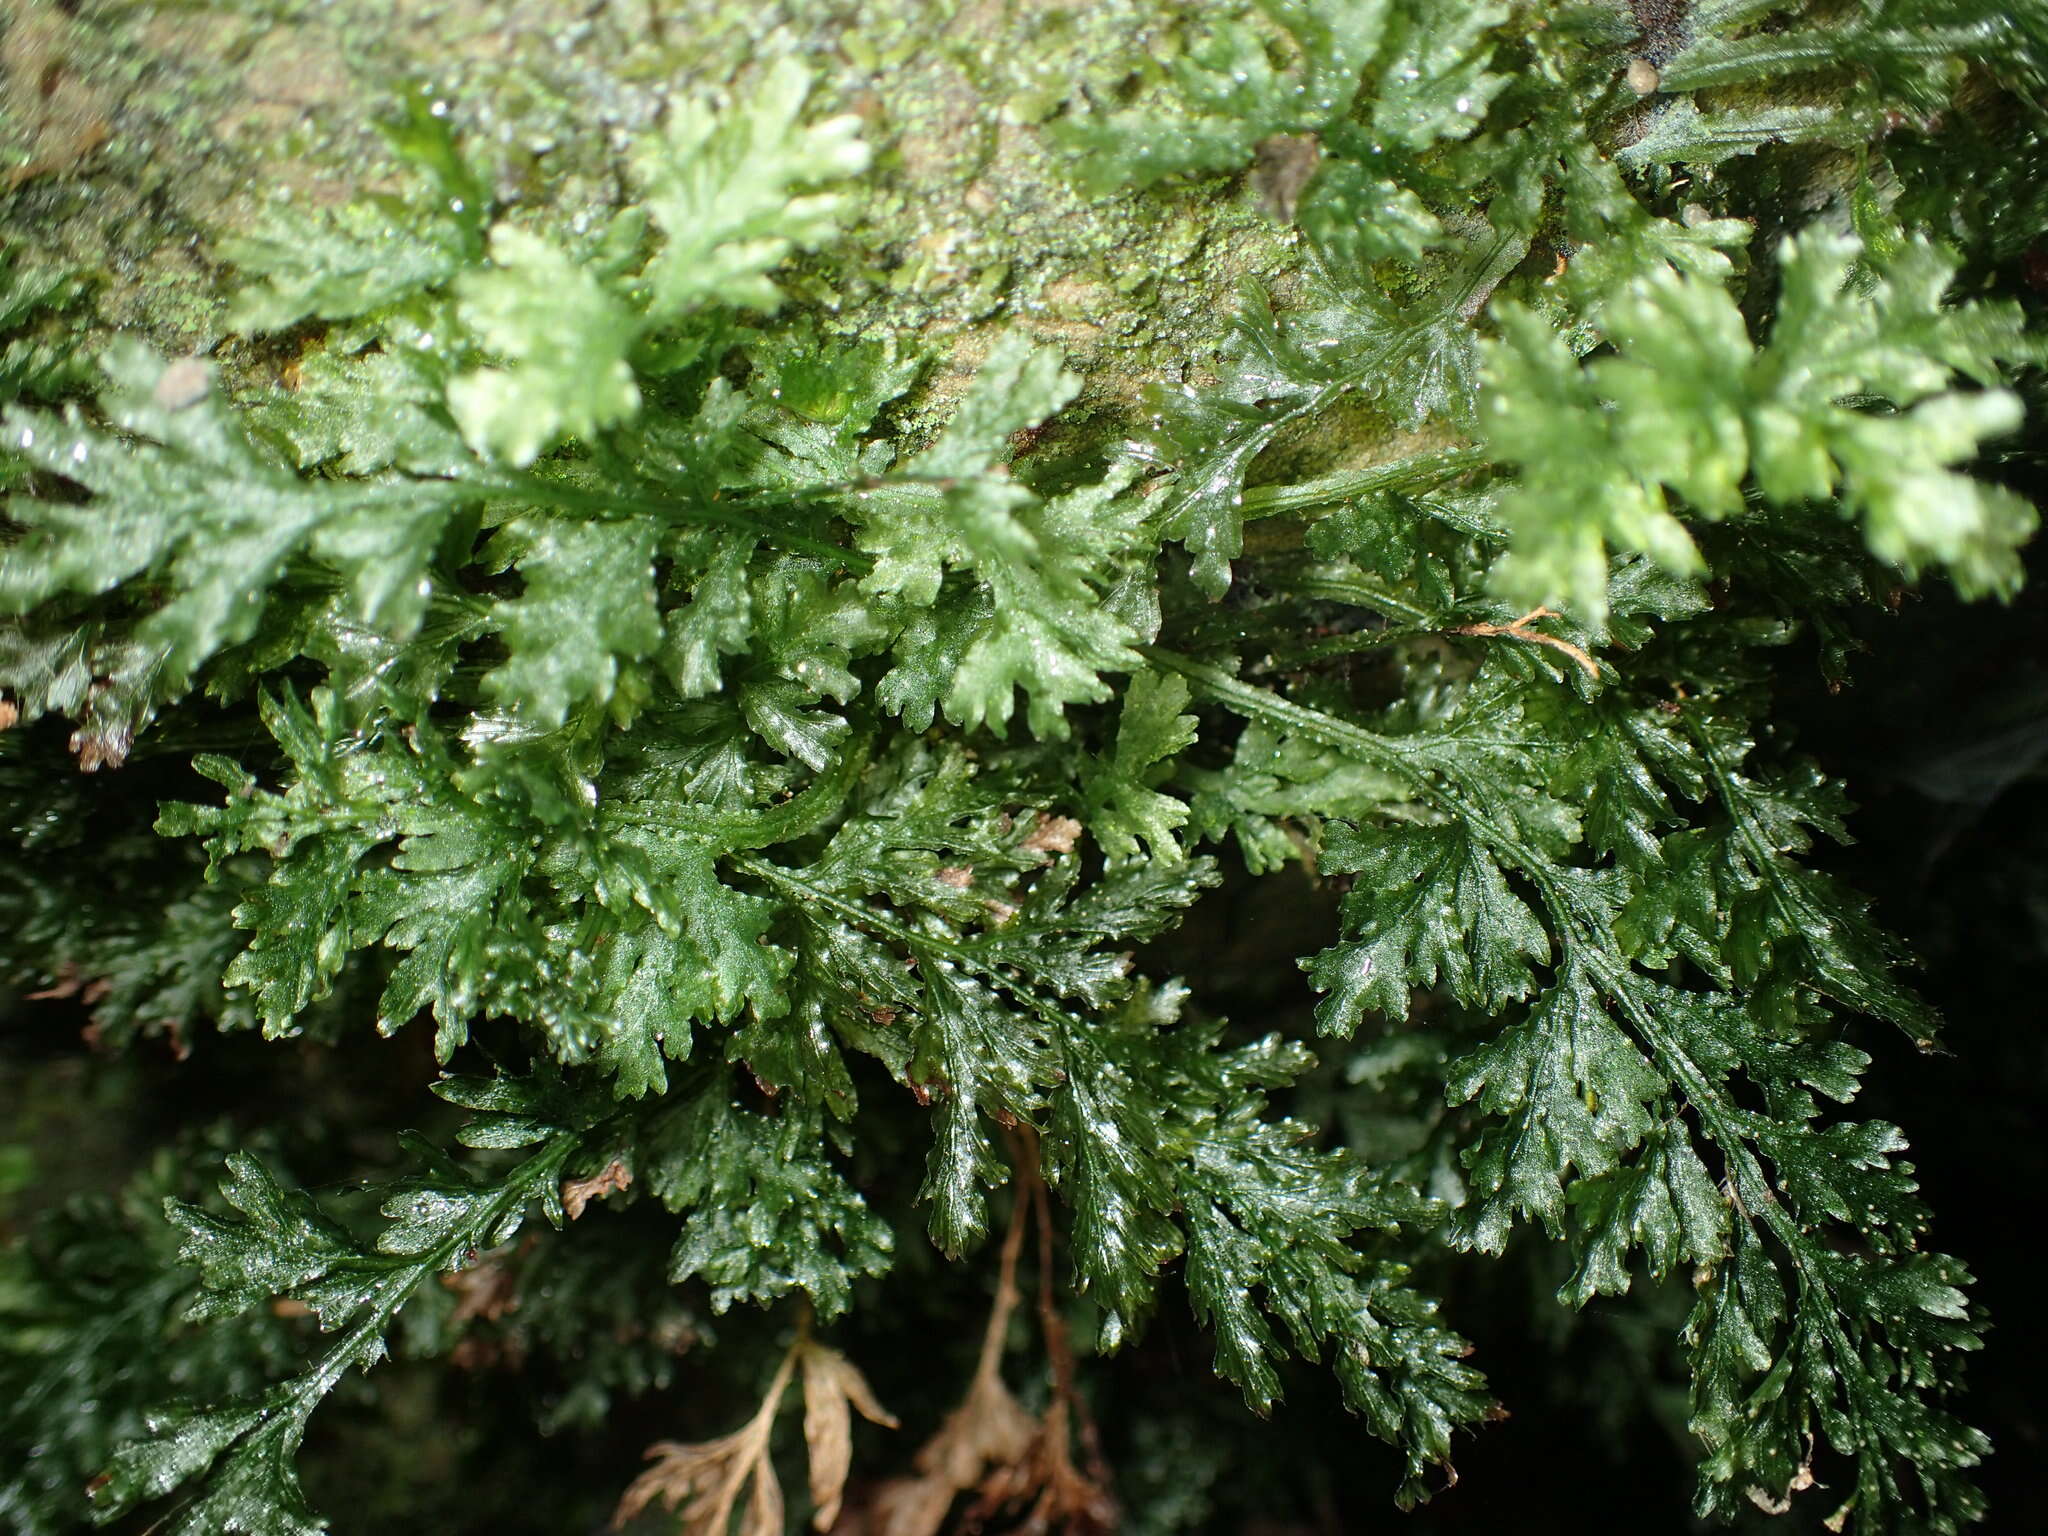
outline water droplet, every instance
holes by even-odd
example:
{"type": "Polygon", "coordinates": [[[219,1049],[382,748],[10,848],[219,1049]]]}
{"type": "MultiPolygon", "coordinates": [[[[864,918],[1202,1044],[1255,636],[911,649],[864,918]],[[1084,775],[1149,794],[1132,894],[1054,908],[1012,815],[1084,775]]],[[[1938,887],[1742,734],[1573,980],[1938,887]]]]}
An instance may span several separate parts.
{"type": "Polygon", "coordinates": [[[72,447],[70,457],[72,464],[85,464],[88,454],[87,445],[83,442],[76,442],[72,447]]]}
{"type": "Polygon", "coordinates": [[[35,439],[33,430],[25,427],[20,434],[20,448],[27,449],[33,446],[35,439]]]}
{"type": "Polygon", "coordinates": [[[438,118],[445,118],[448,114],[450,109],[447,101],[442,99],[436,99],[431,104],[429,109],[432,116],[438,118]]]}
{"type": "Polygon", "coordinates": [[[1470,112],[1472,107],[1471,98],[1462,96],[1455,101],[1455,110],[1462,114],[1470,112]]]}
{"type": "Polygon", "coordinates": [[[464,199],[458,197],[450,199],[449,207],[452,212],[459,214],[465,211],[466,204],[464,199]]]}

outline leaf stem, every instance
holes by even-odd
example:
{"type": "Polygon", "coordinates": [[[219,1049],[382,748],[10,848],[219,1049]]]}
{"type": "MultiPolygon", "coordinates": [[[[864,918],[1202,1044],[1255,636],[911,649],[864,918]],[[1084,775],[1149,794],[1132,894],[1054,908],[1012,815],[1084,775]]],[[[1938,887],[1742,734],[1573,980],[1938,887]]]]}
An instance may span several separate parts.
{"type": "Polygon", "coordinates": [[[839,812],[864,771],[872,750],[872,738],[865,733],[847,746],[827,769],[789,800],[760,811],[720,813],[689,806],[670,808],[643,802],[618,802],[607,808],[609,816],[666,831],[702,837],[724,854],[757,850],[796,840],[821,827],[839,812]]]}
{"type": "Polygon", "coordinates": [[[653,518],[665,524],[705,524],[724,527],[832,561],[858,564],[866,558],[859,552],[754,516],[737,507],[719,507],[700,499],[688,502],[631,495],[612,491],[588,491],[564,483],[531,476],[509,481],[473,483],[477,492],[560,510],[598,515],[628,514],[653,518]]]}
{"type": "Polygon", "coordinates": [[[1341,471],[1306,482],[1249,487],[1243,492],[1242,511],[1246,520],[1336,505],[1367,496],[1393,491],[1417,491],[1432,488],[1486,466],[1490,461],[1479,448],[1466,446],[1441,449],[1352,470],[1341,471]]]}

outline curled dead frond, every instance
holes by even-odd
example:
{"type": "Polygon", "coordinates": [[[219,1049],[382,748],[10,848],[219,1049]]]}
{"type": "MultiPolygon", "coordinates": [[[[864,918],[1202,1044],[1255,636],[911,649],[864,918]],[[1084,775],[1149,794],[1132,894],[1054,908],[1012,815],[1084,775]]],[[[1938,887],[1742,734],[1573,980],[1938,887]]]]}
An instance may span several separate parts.
{"type": "Polygon", "coordinates": [[[1023,1532],[1061,1532],[1065,1536],[1101,1536],[1117,1527],[1118,1513],[1090,1420],[1075,1390],[1065,1324],[1052,1294],[1052,1225],[1034,1137],[1026,1128],[1012,1131],[1013,1156],[1018,1172],[1012,1215],[1003,1249],[999,1284],[974,1375],[963,1398],[915,1458],[916,1476],[886,1482],[875,1492],[861,1529],[868,1536],[935,1536],[961,1494],[974,1496],[961,1519],[962,1530],[978,1531],[1001,1519],[1023,1532]],[[1009,1323],[1022,1297],[1015,1280],[1026,1228],[1035,1215],[1039,1230],[1039,1315],[1053,1374],[1053,1395],[1044,1415],[1036,1419],[1021,1406],[1002,1379],[1000,1365],[1009,1323]],[[1074,1462],[1072,1447],[1077,1425],[1089,1467],[1085,1474],[1074,1462]]]}
{"type": "Polygon", "coordinates": [[[863,1374],[840,1352],[807,1339],[800,1346],[805,1410],[804,1427],[815,1528],[828,1531],[837,1520],[851,1463],[851,1412],[856,1409],[870,1422],[893,1428],[900,1422],[878,1402],[863,1374]]]}
{"type": "Polygon", "coordinates": [[[613,1515],[612,1530],[622,1529],[658,1498],[669,1511],[680,1513],[679,1536],[727,1536],[732,1514],[745,1493],[746,1501],[740,1536],[783,1536],[785,1503],[770,1455],[773,1424],[799,1355],[801,1340],[786,1353],[756,1414],[739,1431],[696,1444],[660,1440],[648,1448],[647,1457],[653,1464],[628,1487],[613,1515]]]}
{"type": "Polygon", "coordinates": [[[1016,1200],[1003,1246],[997,1292],[984,1333],[977,1365],[965,1396],[915,1456],[916,1476],[890,1480],[875,1491],[867,1527],[872,1536],[935,1536],[957,1496],[981,1483],[985,1469],[1010,1467],[1026,1458],[1036,1434],[1036,1424],[1003,1383],[999,1369],[1009,1322],[1021,1298],[1015,1281],[1029,1213],[1028,1203],[1016,1200]]]}
{"type": "Polygon", "coordinates": [[[738,1536],[784,1536],[785,1502],[771,1456],[774,1424],[789,1384],[800,1365],[803,1374],[804,1428],[815,1527],[824,1531],[837,1521],[851,1462],[851,1414],[855,1409],[871,1422],[895,1428],[897,1421],[876,1399],[862,1372],[841,1353],[812,1339],[807,1315],[754,1416],[736,1432],[700,1443],[657,1442],[646,1451],[653,1464],[628,1487],[613,1515],[612,1530],[622,1529],[658,1498],[667,1510],[680,1513],[679,1536],[728,1536],[735,1509],[743,1512],[738,1536]]]}

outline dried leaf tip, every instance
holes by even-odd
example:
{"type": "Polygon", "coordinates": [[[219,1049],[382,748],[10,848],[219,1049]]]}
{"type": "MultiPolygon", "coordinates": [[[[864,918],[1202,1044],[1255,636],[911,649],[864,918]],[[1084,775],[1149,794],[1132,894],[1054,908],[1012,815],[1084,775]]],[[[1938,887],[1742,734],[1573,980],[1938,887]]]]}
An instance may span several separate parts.
{"type": "Polygon", "coordinates": [[[590,1203],[611,1193],[627,1189],[633,1182],[632,1173],[621,1159],[613,1158],[607,1166],[598,1173],[579,1179],[565,1180],[560,1188],[564,1213],[572,1220],[579,1219],[590,1203]]]}

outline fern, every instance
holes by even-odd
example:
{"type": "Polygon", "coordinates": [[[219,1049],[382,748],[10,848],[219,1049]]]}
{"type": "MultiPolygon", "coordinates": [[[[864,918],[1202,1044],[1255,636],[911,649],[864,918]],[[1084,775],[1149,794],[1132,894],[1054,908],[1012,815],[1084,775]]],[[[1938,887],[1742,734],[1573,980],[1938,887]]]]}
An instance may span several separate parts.
{"type": "Polygon", "coordinates": [[[1844,516],[1859,519],[1872,552],[1907,575],[1944,565],[1966,595],[2012,591],[2021,577],[2016,550],[2036,528],[2034,510],[2015,495],[1949,471],[2019,424],[2021,404],[1998,384],[2012,361],[2029,359],[2034,347],[2017,307],[1940,307],[1953,267],[1925,241],[1900,245],[1863,292],[1847,284],[1854,243],[1811,237],[1778,253],[1783,286],[1769,343],[1753,349],[1738,311],[1723,289],[1670,271],[1641,280],[1608,303],[1602,320],[1614,350],[1584,369],[1535,316],[1503,305],[1487,437],[1499,461],[1517,466],[1520,484],[1498,509],[1514,548],[1499,577],[1506,594],[1531,604],[1564,600],[1596,622],[1603,616],[1608,549],[1643,553],[1676,576],[1702,572],[1698,551],[1663,499],[1667,488],[1701,517],[1740,516],[1751,477],[1760,503],[1779,506],[1833,502],[1844,516]],[[1565,435],[1554,408],[1572,401],[1582,437],[1565,435]],[[1958,372],[1979,387],[1968,392],[1944,388],[1958,372]]]}
{"type": "MultiPolygon", "coordinates": [[[[740,87],[686,93],[619,146],[614,206],[503,198],[442,105],[407,95],[384,131],[407,185],[219,248],[244,279],[229,324],[289,340],[176,359],[116,337],[89,395],[48,344],[84,289],[31,272],[0,292],[7,523],[0,572],[0,789],[18,856],[0,878],[14,977],[90,1008],[104,1049],[161,1033],[211,1071],[225,1033],[332,1046],[416,1033],[444,1113],[374,1177],[323,1143],[228,1151],[217,1202],[154,1182],[181,1247],[129,1208],[103,1284],[136,1300],[102,1339],[50,1226],[21,1286],[68,1342],[45,1367],[9,1344],[0,1363],[18,1432],[91,1477],[94,1519],[147,1507],[182,1532],[323,1530],[294,1468],[315,1410],[383,1361],[546,1357],[575,1378],[536,1418],[578,1432],[679,1377],[679,1340],[766,1397],[738,1432],[657,1446],[617,1518],[667,1502],[693,1531],[782,1528],[771,1446],[783,1393],[803,1367],[812,1512],[936,1532],[951,1510],[1100,1531],[1117,1507],[1090,1402],[1165,1304],[1184,1297],[1223,1377],[1262,1415],[1317,1365],[1397,1460],[1404,1507],[1447,1481],[1457,1435],[1501,1413],[1429,1280],[1531,1226],[1559,1247],[1566,1306],[1691,1284],[1683,1349],[1706,1517],[1834,1486],[1831,1529],[1956,1531],[1983,1512],[1967,1474],[1989,1443],[1952,1413],[1953,1357],[1980,1342],[1963,1266],[1935,1251],[1899,1129],[1844,1114],[1871,1059],[1845,1037],[1865,1017],[1935,1045],[1902,949],[1820,865],[1846,803],[1773,729],[1781,648],[1810,631],[1839,682],[1852,613],[1894,583],[1944,575],[1966,596],[2011,594],[2035,511],[1976,467],[2017,432],[2039,337],[1983,225],[2014,190],[1987,182],[1954,220],[1900,181],[1923,147],[1883,114],[1972,110],[1955,89],[1975,65],[2024,94],[2039,29],[1970,5],[1583,7],[1544,20],[1495,3],[1274,0],[1190,19],[1113,99],[1090,85],[1038,137],[1113,218],[1250,192],[1299,254],[1133,408],[1013,325],[945,360],[914,325],[850,339],[818,295],[867,282],[870,204],[892,171],[884,130],[779,53],[740,87]],[[1334,928],[1293,935],[1314,1028],[1231,1029],[1155,947],[1241,865],[1245,880],[1304,866],[1342,893],[1334,928]],[[966,1395],[899,1479],[852,1482],[852,1409],[891,1425],[855,1359],[861,1340],[906,1342],[988,1269],[996,1299],[966,1395]],[[1779,141],[1857,146],[1856,186],[1778,241],[1779,141]],[[1045,1389],[1022,1407],[1001,1380],[1032,1229],[1045,1389]],[[165,1345],[110,1432],[75,1406],[138,1328],[165,1345]],[[63,717],[90,784],[66,775],[44,718],[63,717]],[[296,1187],[283,1153],[350,1170],[296,1187]],[[253,370],[295,345],[287,390],[253,370]],[[1363,1034],[1348,1087],[1325,1060],[1363,1034]]],[[[0,1488],[0,1511],[37,1532],[80,1518],[76,1484],[29,1470],[0,1488]]]]}

